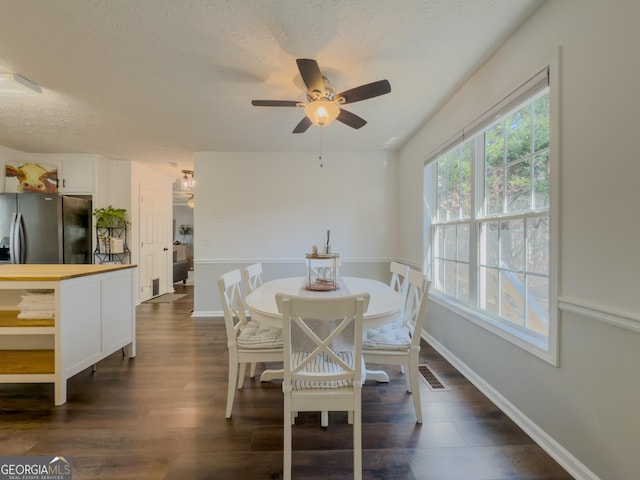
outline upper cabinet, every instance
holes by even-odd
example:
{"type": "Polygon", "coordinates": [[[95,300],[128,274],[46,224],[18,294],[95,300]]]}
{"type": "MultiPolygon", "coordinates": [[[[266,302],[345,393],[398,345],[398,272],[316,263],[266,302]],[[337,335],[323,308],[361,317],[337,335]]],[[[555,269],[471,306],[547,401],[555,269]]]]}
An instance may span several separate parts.
{"type": "Polygon", "coordinates": [[[72,154],[34,154],[29,156],[29,161],[40,165],[49,170],[56,170],[57,186],[57,192],[61,194],[72,194],[93,195],[95,191],[98,156],[94,155],[72,154]]]}
{"type": "Polygon", "coordinates": [[[95,171],[95,156],[83,156],[83,158],[74,157],[62,158],[62,174],[58,181],[58,188],[61,193],[88,194],[94,193],[95,171]]]}

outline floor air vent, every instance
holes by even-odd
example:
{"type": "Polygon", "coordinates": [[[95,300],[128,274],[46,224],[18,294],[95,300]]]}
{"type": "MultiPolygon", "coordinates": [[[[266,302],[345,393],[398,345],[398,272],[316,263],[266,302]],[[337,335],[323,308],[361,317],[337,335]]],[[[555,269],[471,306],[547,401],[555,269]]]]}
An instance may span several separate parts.
{"type": "Polygon", "coordinates": [[[428,366],[423,364],[418,367],[420,373],[422,378],[430,389],[434,391],[441,391],[450,389],[444,383],[428,366]]]}

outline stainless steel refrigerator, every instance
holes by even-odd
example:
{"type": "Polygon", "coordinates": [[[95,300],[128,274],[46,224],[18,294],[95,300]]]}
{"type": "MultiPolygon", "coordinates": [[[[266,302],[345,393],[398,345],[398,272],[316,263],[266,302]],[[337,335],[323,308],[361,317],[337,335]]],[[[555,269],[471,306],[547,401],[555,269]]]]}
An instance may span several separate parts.
{"type": "Polygon", "coordinates": [[[52,194],[30,193],[0,193],[0,263],[57,264],[67,263],[72,264],[92,264],[91,201],[87,199],[52,194]]]}

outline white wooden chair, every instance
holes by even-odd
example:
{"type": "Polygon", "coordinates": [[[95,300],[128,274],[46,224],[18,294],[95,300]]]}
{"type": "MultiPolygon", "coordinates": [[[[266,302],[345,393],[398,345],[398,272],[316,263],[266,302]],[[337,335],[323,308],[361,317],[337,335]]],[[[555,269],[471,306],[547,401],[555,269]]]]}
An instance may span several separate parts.
{"type": "MultiPolygon", "coordinates": [[[[391,262],[390,266],[391,278],[389,284],[391,288],[392,288],[401,295],[402,299],[403,308],[400,314],[404,318],[404,307],[407,301],[408,285],[408,275],[410,268],[409,266],[396,262],[391,262]]],[[[404,366],[400,365],[403,375],[404,373],[404,366]]]]}
{"type": "MultiPolygon", "coordinates": [[[[245,268],[242,272],[247,294],[251,293],[255,289],[262,285],[262,263],[255,263],[245,268]]],[[[250,377],[252,378],[255,376],[256,364],[255,362],[252,362],[250,368],[250,377]]]]}
{"type": "Polygon", "coordinates": [[[353,425],[354,479],[362,479],[361,416],[361,391],[365,373],[362,357],[362,330],[363,314],[368,307],[369,295],[365,293],[348,296],[323,298],[277,294],[276,299],[279,309],[283,314],[284,360],[284,377],[282,386],[284,395],[284,444],[283,479],[291,480],[292,454],[292,426],[298,411],[349,411],[349,420],[353,425]]]}
{"type": "MultiPolygon", "coordinates": [[[[242,389],[247,363],[264,362],[282,362],[283,356],[283,350],[282,329],[264,325],[257,322],[248,322],[245,313],[245,307],[240,289],[241,281],[241,270],[236,269],[222,275],[217,282],[223,307],[229,354],[229,371],[226,418],[230,418],[236,389],[242,389]]],[[[255,374],[252,367],[251,378],[255,374]]]]}
{"type": "Polygon", "coordinates": [[[394,324],[365,331],[363,342],[363,356],[367,363],[400,365],[405,373],[408,391],[412,393],[417,422],[422,424],[422,414],[420,396],[419,373],[419,358],[421,334],[425,317],[430,281],[426,281],[426,275],[410,268],[408,276],[408,296],[403,318],[394,324]]]}
{"type": "Polygon", "coordinates": [[[410,268],[409,266],[396,262],[391,262],[390,265],[391,278],[389,284],[391,288],[398,292],[402,296],[403,300],[403,304],[406,303],[407,294],[408,288],[408,279],[407,279],[410,268]]]}
{"type": "Polygon", "coordinates": [[[243,276],[245,285],[248,293],[250,293],[258,287],[262,285],[262,263],[256,263],[251,265],[250,265],[243,270],[243,276]]]}

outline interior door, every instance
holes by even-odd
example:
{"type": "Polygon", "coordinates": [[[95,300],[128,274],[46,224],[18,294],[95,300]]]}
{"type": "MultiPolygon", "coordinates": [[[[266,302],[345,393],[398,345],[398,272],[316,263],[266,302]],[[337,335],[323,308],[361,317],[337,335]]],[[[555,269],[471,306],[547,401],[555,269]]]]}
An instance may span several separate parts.
{"type": "Polygon", "coordinates": [[[167,292],[168,284],[168,264],[169,246],[171,242],[168,220],[169,213],[166,205],[166,194],[142,186],[140,202],[140,221],[141,225],[140,236],[141,241],[140,250],[140,260],[142,285],[141,302],[167,292]]]}

